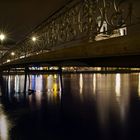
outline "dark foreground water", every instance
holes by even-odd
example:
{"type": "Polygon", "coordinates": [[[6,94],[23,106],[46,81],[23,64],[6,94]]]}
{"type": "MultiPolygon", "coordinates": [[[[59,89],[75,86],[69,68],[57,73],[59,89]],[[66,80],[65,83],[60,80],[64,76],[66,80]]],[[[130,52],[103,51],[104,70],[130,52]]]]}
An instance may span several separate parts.
{"type": "Polygon", "coordinates": [[[136,140],[140,139],[140,76],[139,72],[134,74],[68,74],[62,75],[62,80],[60,75],[31,75],[26,79],[24,75],[4,76],[1,80],[1,92],[4,96],[0,99],[0,140],[70,140],[79,140],[83,139],[88,140],[92,139],[99,140],[127,140],[129,139],[136,140]]]}

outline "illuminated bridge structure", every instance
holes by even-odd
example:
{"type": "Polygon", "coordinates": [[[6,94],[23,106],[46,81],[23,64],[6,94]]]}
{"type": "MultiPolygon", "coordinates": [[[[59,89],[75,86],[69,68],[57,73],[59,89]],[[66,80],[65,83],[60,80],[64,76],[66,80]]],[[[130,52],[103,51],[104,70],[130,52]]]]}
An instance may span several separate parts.
{"type": "Polygon", "coordinates": [[[1,68],[5,69],[13,67],[18,67],[33,66],[37,65],[60,66],[102,66],[106,67],[110,66],[123,67],[140,67],[140,47],[140,11],[139,7],[140,3],[139,1],[131,0],[126,1],[124,0],[75,0],[69,2],[44,21],[39,25],[33,29],[31,33],[27,35],[24,39],[18,42],[12,49],[8,50],[2,58],[1,56],[1,68]],[[14,55],[10,54],[14,53],[14,55]]]}

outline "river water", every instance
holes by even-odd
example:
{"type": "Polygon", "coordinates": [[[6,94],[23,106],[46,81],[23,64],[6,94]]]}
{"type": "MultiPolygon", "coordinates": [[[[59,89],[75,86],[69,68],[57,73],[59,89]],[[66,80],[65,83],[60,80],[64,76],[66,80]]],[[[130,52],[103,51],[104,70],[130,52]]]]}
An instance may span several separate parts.
{"type": "Polygon", "coordinates": [[[31,75],[25,78],[25,75],[19,75],[3,76],[1,80],[0,117],[0,140],[57,140],[61,139],[70,140],[90,139],[101,140],[125,140],[132,139],[134,140],[139,138],[140,122],[140,73],[130,73],[122,74],[118,73],[114,74],[102,74],[96,73],[85,74],[66,74],[60,75],[56,74],[38,75],[31,75]]]}

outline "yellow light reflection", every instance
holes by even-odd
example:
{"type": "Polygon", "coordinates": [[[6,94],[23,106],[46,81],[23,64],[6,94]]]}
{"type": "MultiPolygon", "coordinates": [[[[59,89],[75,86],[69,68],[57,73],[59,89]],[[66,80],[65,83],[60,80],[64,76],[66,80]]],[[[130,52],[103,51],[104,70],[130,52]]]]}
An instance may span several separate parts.
{"type": "Polygon", "coordinates": [[[120,97],[121,84],[121,81],[120,74],[116,74],[116,86],[115,84],[116,97],[120,97]]]}
{"type": "Polygon", "coordinates": [[[79,86],[80,90],[79,88],[80,92],[79,90],[80,94],[80,98],[82,102],[83,100],[83,76],[84,75],[80,74],[79,81],[79,86]]]}
{"type": "Polygon", "coordinates": [[[93,74],[93,92],[95,95],[96,91],[96,74],[93,74]]]}
{"type": "Polygon", "coordinates": [[[55,74],[56,75],[49,75],[47,78],[47,83],[46,81],[47,85],[46,84],[47,91],[48,101],[51,103],[57,103],[61,98],[61,86],[60,88],[61,85],[60,76],[59,76],[55,74]]]}
{"type": "Polygon", "coordinates": [[[57,83],[53,83],[53,91],[54,97],[57,97],[58,91],[58,87],[57,83]]]}
{"type": "Polygon", "coordinates": [[[57,77],[56,73],[54,76],[55,80],[57,77]]]}
{"type": "Polygon", "coordinates": [[[83,88],[83,76],[84,75],[80,74],[79,82],[80,90],[80,94],[82,94],[83,88]]]}

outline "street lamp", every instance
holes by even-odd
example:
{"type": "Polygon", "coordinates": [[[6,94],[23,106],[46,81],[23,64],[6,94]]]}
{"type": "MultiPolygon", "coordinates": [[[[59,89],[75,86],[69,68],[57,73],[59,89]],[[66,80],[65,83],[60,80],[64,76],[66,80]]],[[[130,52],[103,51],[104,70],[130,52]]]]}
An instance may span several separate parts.
{"type": "Polygon", "coordinates": [[[35,43],[37,39],[34,35],[32,38],[33,43],[34,41],[35,43]]]}
{"type": "Polygon", "coordinates": [[[5,38],[5,36],[2,32],[0,35],[0,39],[2,42],[5,38]]]}
{"type": "Polygon", "coordinates": [[[16,54],[13,52],[11,52],[11,55],[14,56],[16,54]]]}
{"type": "Polygon", "coordinates": [[[7,63],[11,61],[10,59],[7,59],[7,63]]]}
{"type": "Polygon", "coordinates": [[[15,58],[15,52],[11,52],[11,57],[12,55],[11,59],[14,60],[15,58]]]}
{"type": "MultiPolygon", "coordinates": [[[[5,40],[5,35],[2,33],[0,33],[0,45],[4,44],[3,43],[4,38],[5,40]]],[[[4,53],[2,50],[2,53],[0,57],[2,60],[2,57],[4,53]]],[[[4,63],[2,61],[1,59],[1,63],[4,63]]]]}

